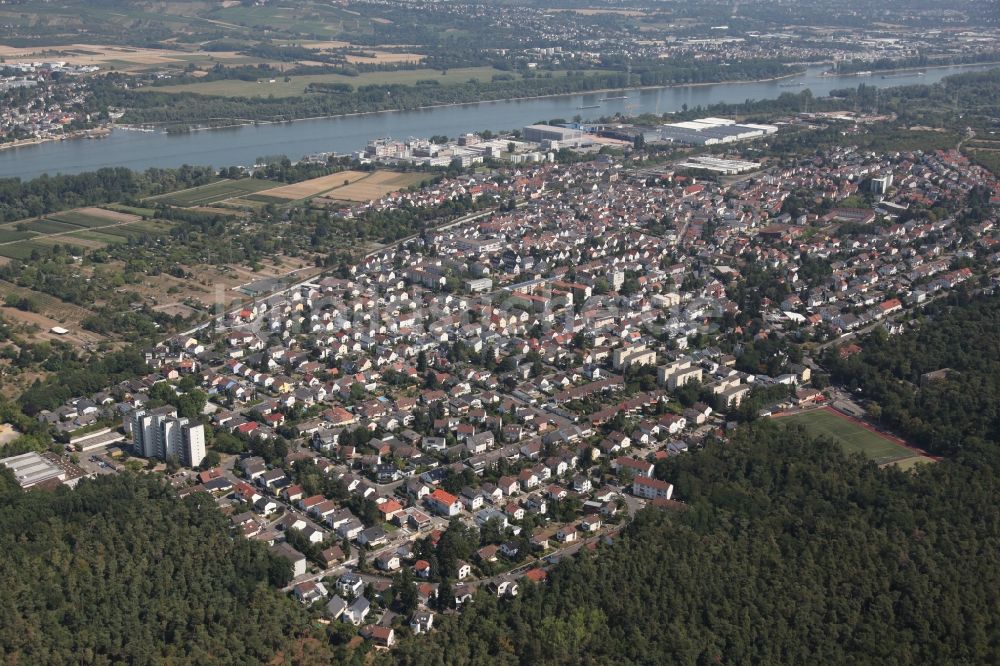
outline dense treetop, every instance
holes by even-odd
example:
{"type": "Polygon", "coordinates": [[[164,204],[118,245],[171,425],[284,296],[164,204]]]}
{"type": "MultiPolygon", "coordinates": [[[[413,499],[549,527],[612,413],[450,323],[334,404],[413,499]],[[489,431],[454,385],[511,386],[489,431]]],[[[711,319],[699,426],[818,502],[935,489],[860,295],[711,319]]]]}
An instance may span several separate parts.
{"type": "Polygon", "coordinates": [[[0,649],[0,662],[27,664],[195,663],[250,664],[267,662],[301,633],[307,617],[270,585],[287,583],[291,573],[288,561],[270,556],[264,545],[231,536],[228,522],[208,497],[196,496],[181,500],[158,479],[125,475],[81,482],[76,490],[21,492],[6,471],[0,478],[0,649]]]}
{"type": "Polygon", "coordinates": [[[835,350],[830,352],[824,362],[832,371],[832,379],[851,389],[860,389],[863,396],[876,404],[874,411],[887,425],[934,453],[949,454],[965,446],[986,440],[1000,443],[1000,297],[990,296],[975,298],[958,294],[931,305],[923,314],[923,324],[909,334],[890,337],[878,332],[861,341],[861,352],[843,360],[835,350]],[[937,378],[923,376],[940,370],[949,371],[937,378]]]}
{"type": "Polygon", "coordinates": [[[986,456],[928,467],[913,475],[845,456],[834,443],[811,440],[804,432],[768,422],[742,432],[729,444],[717,443],[662,465],[659,474],[676,482],[678,494],[689,501],[689,509],[676,514],[644,510],[615,546],[555,566],[545,589],[528,584],[524,594],[511,602],[497,602],[481,595],[465,613],[442,620],[436,634],[406,642],[397,655],[406,664],[483,663],[519,664],[658,663],[851,663],[992,663],[1000,657],[997,592],[1000,588],[1000,509],[992,499],[997,491],[997,458],[986,456]]]}

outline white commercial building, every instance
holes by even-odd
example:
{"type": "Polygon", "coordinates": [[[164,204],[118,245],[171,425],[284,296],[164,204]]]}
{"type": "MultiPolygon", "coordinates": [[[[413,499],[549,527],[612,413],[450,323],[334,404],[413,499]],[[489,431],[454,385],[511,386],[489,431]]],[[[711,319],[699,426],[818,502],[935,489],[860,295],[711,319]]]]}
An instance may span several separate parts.
{"type": "Polygon", "coordinates": [[[658,128],[660,140],[693,145],[711,145],[722,144],[762,137],[776,133],[779,129],[774,125],[751,124],[739,124],[727,119],[709,117],[696,120],[680,122],[662,125],[658,128]]]}
{"type": "Polygon", "coordinates": [[[30,452],[10,457],[0,460],[0,464],[9,468],[20,486],[26,489],[51,479],[62,481],[66,480],[67,475],[64,469],[47,458],[36,452],[30,452]]]}

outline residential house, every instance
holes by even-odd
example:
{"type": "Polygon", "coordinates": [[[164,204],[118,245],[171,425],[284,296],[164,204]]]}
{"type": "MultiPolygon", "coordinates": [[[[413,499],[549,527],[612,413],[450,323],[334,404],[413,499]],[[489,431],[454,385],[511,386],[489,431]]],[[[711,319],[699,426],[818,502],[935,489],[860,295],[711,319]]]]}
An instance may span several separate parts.
{"type": "Polygon", "coordinates": [[[426,497],[426,501],[430,509],[442,516],[449,517],[458,515],[462,509],[462,505],[458,498],[443,489],[439,488],[426,497]]]}
{"type": "Polygon", "coordinates": [[[433,626],[434,615],[431,611],[424,609],[419,609],[412,614],[409,625],[414,634],[420,634],[429,632],[433,626]]]}
{"type": "Polygon", "coordinates": [[[516,596],[518,592],[518,583],[511,577],[506,576],[499,579],[493,580],[488,584],[488,588],[499,598],[516,596]]]}
{"type": "Polygon", "coordinates": [[[343,612],[342,619],[356,626],[361,625],[369,613],[371,608],[370,603],[364,596],[360,596],[343,612]]]}
{"type": "Polygon", "coordinates": [[[290,545],[283,542],[273,545],[270,550],[273,555],[286,559],[292,564],[293,577],[303,576],[306,572],[306,560],[305,556],[290,545]]]}
{"type": "Polygon", "coordinates": [[[640,476],[636,476],[633,480],[633,486],[632,491],[634,495],[647,499],[671,499],[673,491],[672,484],[659,480],[640,476]]]}
{"type": "Polygon", "coordinates": [[[397,553],[393,551],[386,551],[378,556],[375,561],[377,567],[384,571],[395,571],[399,569],[401,565],[400,559],[397,553]]]}

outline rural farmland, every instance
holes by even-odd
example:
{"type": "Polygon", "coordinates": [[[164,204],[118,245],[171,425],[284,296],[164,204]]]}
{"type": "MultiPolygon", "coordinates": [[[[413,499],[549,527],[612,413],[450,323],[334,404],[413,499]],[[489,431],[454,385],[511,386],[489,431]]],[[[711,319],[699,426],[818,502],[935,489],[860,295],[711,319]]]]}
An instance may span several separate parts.
{"type": "Polygon", "coordinates": [[[428,179],[428,174],[417,172],[398,172],[381,170],[373,172],[365,178],[360,179],[345,186],[338,187],[325,193],[324,199],[356,203],[375,200],[392,192],[412,186],[428,179]]]}
{"type": "Polygon", "coordinates": [[[93,207],[88,207],[51,214],[46,217],[32,220],[9,223],[0,227],[0,258],[25,260],[31,257],[33,252],[45,250],[56,244],[78,245],[87,249],[95,249],[111,244],[126,242],[129,238],[143,234],[154,234],[169,230],[171,223],[158,220],[143,220],[139,215],[93,207]]]}
{"type": "Polygon", "coordinates": [[[181,207],[192,207],[215,203],[229,199],[273,188],[274,182],[259,179],[246,178],[237,180],[221,180],[201,186],[157,196],[146,198],[147,203],[171,205],[181,207]]]}
{"type": "MultiPolygon", "coordinates": [[[[269,199],[289,200],[289,201],[302,199],[318,195],[338,187],[344,187],[359,180],[370,177],[373,173],[363,171],[347,170],[329,175],[275,188],[267,191],[263,196],[269,199]]],[[[257,197],[249,196],[253,200],[257,197]]]]}

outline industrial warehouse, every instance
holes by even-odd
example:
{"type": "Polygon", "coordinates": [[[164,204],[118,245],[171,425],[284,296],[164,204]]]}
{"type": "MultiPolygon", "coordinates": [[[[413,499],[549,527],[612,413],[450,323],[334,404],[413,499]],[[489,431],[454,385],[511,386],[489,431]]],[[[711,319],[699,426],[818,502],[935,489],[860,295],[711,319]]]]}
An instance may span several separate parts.
{"type": "Polygon", "coordinates": [[[778,130],[777,126],[758,124],[739,124],[732,120],[711,117],[696,120],[667,124],[659,127],[660,140],[668,142],[681,143],[693,145],[717,145],[758,138],[768,135],[775,134],[778,130]]]}
{"type": "Polygon", "coordinates": [[[61,483],[73,486],[85,474],[77,466],[50,453],[27,452],[0,460],[1,465],[11,470],[17,483],[24,489],[40,486],[52,487],[61,483]]]}
{"type": "Polygon", "coordinates": [[[759,138],[777,133],[778,127],[773,125],[741,123],[729,119],[709,117],[699,119],[655,126],[644,126],[622,125],[604,127],[598,132],[600,135],[627,141],[641,140],[644,144],[665,143],[673,143],[703,146],[726,144],[759,138]]]}

